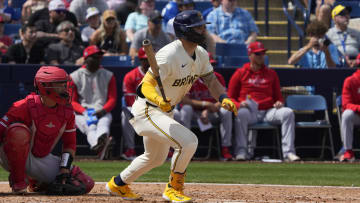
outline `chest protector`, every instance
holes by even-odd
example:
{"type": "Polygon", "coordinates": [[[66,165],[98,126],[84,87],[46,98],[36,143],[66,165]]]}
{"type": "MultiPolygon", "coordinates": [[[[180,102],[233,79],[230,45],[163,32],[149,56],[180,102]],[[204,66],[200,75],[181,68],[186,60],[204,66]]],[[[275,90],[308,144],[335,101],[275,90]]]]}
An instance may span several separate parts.
{"type": "Polygon", "coordinates": [[[49,154],[60,138],[65,130],[67,121],[71,118],[73,112],[71,108],[63,105],[59,105],[55,108],[52,109],[44,106],[42,103],[39,95],[30,95],[26,97],[28,109],[35,128],[34,129],[32,141],[32,151],[33,155],[40,158],[45,156],[49,154]]]}

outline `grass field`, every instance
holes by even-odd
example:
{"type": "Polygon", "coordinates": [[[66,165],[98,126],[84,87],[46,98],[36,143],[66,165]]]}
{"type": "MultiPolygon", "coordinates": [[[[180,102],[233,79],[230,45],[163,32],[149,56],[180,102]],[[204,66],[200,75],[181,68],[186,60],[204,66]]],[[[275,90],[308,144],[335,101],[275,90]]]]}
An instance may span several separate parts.
{"type": "MultiPolygon", "coordinates": [[[[222,183],[245,184],[270,184],[293,185],[337,186],[360,186],[360,181],[359,164],[325,163],[283,163],[237,162],[191,162],[187,170],[186,182],[203,183],[222,183]]],[[[83,170],[97,181],[105,182],[109,180],[112,176],[116,175],[130,163],[125,161],[90,161],[78,161],[74,163],[80,166],[83,170]]],[[[139,178],[137,182],[167,182],[169,173],[170,163],[168,161],[160,167],[154,169],[139,178]]],[[[8,176],[8,172],[0,169],[0,181],[7,181],[8,176]]]]}

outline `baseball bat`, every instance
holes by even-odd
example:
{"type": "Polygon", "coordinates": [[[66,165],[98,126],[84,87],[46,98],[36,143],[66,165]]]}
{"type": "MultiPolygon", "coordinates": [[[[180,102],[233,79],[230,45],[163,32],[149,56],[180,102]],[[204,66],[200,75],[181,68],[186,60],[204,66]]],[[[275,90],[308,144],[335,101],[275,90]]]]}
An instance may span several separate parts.
{"type": "Polygon", "coordinates": [[[152,70],[159,87],[160,91],[164,101],[167,102],[168,102],[166,98],[162,83],[160,78],[159,71],[159,67],[157,63],[152,45],[150,40],[146,39],[142,42],[144,49],[147,56],[147,59],[149,63],[151,70],[152,70]]]}

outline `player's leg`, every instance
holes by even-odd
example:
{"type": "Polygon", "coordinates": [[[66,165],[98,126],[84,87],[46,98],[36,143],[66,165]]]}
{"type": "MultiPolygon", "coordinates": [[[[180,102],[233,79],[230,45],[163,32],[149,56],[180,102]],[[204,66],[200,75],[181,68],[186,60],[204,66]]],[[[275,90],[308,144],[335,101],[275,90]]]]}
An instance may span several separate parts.
{"type": "Polygon", "coordinates": [[[110,126],[112,121],[112,117],[111,113],[106,113],[104,116],[99,119],[98,120],[96,131],[96,135],[95,137],[97,141],[97,143],[94,148],[99,152],[99,157],[100,159],[104,159],[104,157],[107,152],[108,146],[109,146],[112,139],[110,136],[110,126]]]}
{"type": "Polygon", "coordinates": [[[223,157],[228,160],[232,159],[232,156],[229,149],[232,145],[232,141],[231,143],[232,137],[232,123],[233,125],[232,116],[232,112],[229,111],[223,108],[220,108],[220,133],[221,137],[222,155],[223,157]]]}
{"type": "Polygon", "coordinates": [[[26,180],[26,163],[30,149],[31,136],[31,132],[29,128],[25,125],[20,123],[15,123],[8,126],[7,130],[5,134],[4,143],[1,149],[1,164],[5,169],[10,171],[9,180],[10,185],[14,193],[25,193],[28,184],[26,180]]]}
{"type": "Polygon", "coordinates": [[[294,144],[295,138],[295,116],[293,110],[287,107],[283,107],[278,109],[274,108],[269,109],[266,113],[264,119],[264,121],[277,124],[281,123],[282,145],[283,156],[286,160],[291,161],[297,161],[301,159],[296,155],[295,150],[294,144]]]}
{"type": "Polygon", "coordinates": [[[129,111],[128,109],[124,109],[123,107],[123,110],[121,114],[122,132],[122,138],[124,142],[124,145],[126,149],[124,153],[120,156],[123,158],[127,160],[132,160],[136,157],[135,146],[135,132],[133,128],[129,122],[130,117],[127,115],[130,115],[130,112],[126,113],[123,111],[129,111]]]}
{"type": "Polygon", "coordinates": [[[77,127],[83,134],[87,136],[87,140],[89,144],[91,149],[93,149],[95,145],[96,147],[97,142],[96,135],[96,126],[97,125],[93,124],[89,126],[88,125],[86,120],[86,116],[85,116],[81,114],[75,114],[75,122],[77,127]]]}
{"type": "Polygon", "coordinates": [[[239,161],[248,159],[247,158],[248,144],[248,125],[258,122],[257,121],[256,115],[250,112],[248,108],[239,108],[238,111],[238,116],[236,117],[234,122],[235,126],[235,131],[234,148],[234,152],[235,160],[239,160],[239,161]]]}
{"type": "Polygon", "coordinates": [[[340,161],[351,161],[356,158],[355,157],[353,151],[352,153],[353,141],[353,134],[354,126],[358,124],[360,124],[360,116],[352,110],[346,109],[342,114],[341,130],[341,134],[343,137],[342,139],[344,143],[343,143],[345,150],[345,154],[340,157],[340,161]]]}

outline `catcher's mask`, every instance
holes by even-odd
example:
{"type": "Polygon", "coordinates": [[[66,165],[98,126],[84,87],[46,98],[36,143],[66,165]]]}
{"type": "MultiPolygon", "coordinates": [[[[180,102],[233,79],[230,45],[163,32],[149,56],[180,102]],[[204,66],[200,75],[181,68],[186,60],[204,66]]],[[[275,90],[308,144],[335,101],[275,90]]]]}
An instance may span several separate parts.
{"type": "Polygon", "coordinates": [[[37,91],[40,95],[46,96],[54,101],[59,104],[63,105],[71,103],[70,88],[71,90],[70,84],[71,80],[68,74],[63,69],[53,66],[42,66],[37,72],[35,76],[34,82],[34,86],[37,91]]]}

